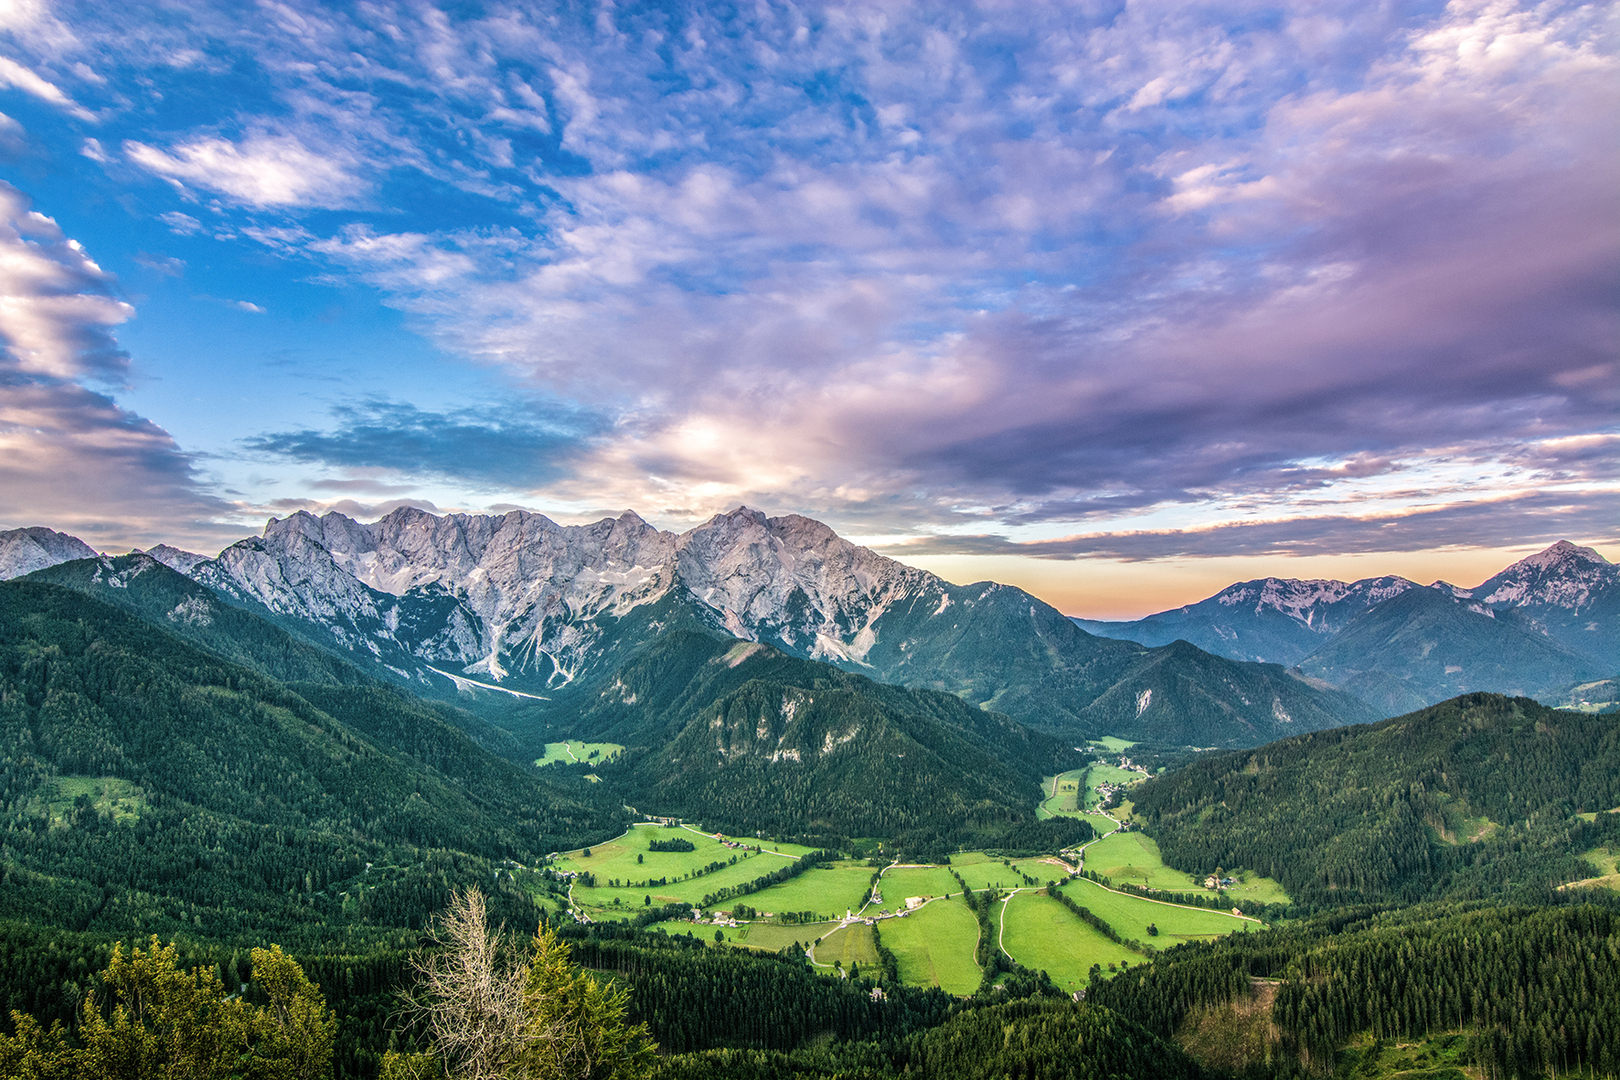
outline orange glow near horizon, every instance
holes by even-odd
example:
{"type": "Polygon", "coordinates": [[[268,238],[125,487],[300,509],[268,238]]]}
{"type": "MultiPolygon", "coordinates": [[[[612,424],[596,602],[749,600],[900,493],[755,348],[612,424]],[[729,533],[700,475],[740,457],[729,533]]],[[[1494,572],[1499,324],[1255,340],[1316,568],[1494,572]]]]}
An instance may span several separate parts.
{"type": "MultiPolygon", "coordinates": [[[[988,580],[1018,586],[1069,615],[1098,620],[1131,620],[1200,601],[1236,582],[1267,577],[1350,581],[1393,574],[1427,585],[1439,579],[1467,588],[1478,585],[1511,564],[1548,546],[1535,545],[1521,548],[1394,552],[1305,557],[1261,556],[1194,558],[1130,562],[1107,559],[1048,560],[1006,555],[958,555],[909,558],[900,560],[959,584],[988,580]]],[[[1590,545],[1611,562],[1620,561],[1620,545],[1590,545]]]]}

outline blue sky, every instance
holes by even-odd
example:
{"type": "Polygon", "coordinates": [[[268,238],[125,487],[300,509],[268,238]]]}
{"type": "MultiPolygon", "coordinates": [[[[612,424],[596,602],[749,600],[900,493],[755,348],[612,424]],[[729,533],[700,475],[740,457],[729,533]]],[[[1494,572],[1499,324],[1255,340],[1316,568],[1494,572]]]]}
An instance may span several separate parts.
{"type": "Polygon", "coordinates": [[[1141,614],[1259,574],[1352,577],[1389,571],[1472,584],[1517,555],[1564,537],[1620,555],[1620,435],[1617,6],[1549,3],[1068,4],[149,4],[130,9],[20,1],[0,10],[0,527],[49,524],[109,550],[164,541],[209,552],[294,509],[338,509],[368,520],[402,503],[478,512],[525,506],[573,522],[628,508],[677,529],[739,504],[818,517],[859,540],[957,579],[1011,579],[1079,614],[1141,614]]]}

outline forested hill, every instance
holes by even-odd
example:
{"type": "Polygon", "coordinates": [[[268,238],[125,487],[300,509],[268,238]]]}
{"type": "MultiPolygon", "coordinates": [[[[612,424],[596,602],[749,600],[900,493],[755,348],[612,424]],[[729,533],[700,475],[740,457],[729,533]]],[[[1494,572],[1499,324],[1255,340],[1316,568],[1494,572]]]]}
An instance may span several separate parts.
{"type": "Polygon", "coordinates": [[[1040,777],[1078,765],[1083,758],[1070,746],[946,693],[887,686],[825,664],[789,656],[769,646],[690,633],[667,634],[620,670],[569,730],[577,737],[621,742],[631,748],[619,764],[599,770],[605,778],[624,785],[628,800],[642,809],[691,816],[733,831],[830,836],[871,836],[965,842],[973,838],[1001,841],[1013,827],[1033,827],[1040,777]]]}
{"type": "Polygon", "coordinates": [[[65,588],[26,582],[0,583],[0,796],[6,840],[0,913],[78,929],[171,933],[180,927],[222,938],[274,930],[285,940],[332,933],[332,925],[421,926],[457,882],[489,882],[497,860],[537,861],[549,851],[612,836],[625,817],[609,797],[566,775],[553,784],[487,753],[435,714],[389,688],[322,685],[289,686],[219,659],[130,615],[65,588]]]}
{"type": "Polygon", "coordinates": [[[1211,756],[1133,790],[1134,810],[1172,865],[1197,872],[1240,866],[1279,879],[1295,899],[1310,903],[1486,896],[1540,897],[1560,883],[1590,876],[1590,868],[1575,856],[1620,831],[1620,814],[1603,814],[1620,806],[1620,717],[1554,710],[1524,698],[1472,693],[1382,723],[1310,733],[1251,750],[1211,756]],[[1595,822],[1575,816],[1597,812],[1595,822]]]}
{"type": "Polygon", "coordinates": [[[280,681],[341,685],[369,685],[377,681],[336,655],[298,639],[259,616],[225,603],[211,590],[142,553],[71,560],[33,573],[24,580],[67,587],[122,609],[232,663],[280,681]]]}

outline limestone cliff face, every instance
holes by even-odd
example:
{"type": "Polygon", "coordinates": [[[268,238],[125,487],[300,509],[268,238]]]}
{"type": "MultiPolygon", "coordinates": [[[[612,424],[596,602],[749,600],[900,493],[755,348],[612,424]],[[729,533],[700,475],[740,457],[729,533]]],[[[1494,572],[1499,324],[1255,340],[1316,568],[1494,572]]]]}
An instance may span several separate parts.
{"type": "Polygon", "coordinates": [[[9,579],[72,560],[95,557],[97,553],[78,538],[43,527],[32,527],[0,532],[0,580],[9,579]]]}
{"type": "Polygon", "coordinates": [[[771,519],[745,506],[680,535],[655,529],[632,512],[584,526],[562,526],[539,514],[514,511],[503,516],[437,515],[405,507],[370,525],[333,512],[318,518],[303,512],[268,524],[262,536],[245,540],[189,570],[198,581],[285,618],[318,626],[345,648],[368,652],[397,670],[453,669],[454,676],[532,690],[561,688],[595,665],[596,656],[627,630],[657,631],[657,608],[675,604],[696,622],[724,628],[735,637],[776,642],[809,656],[858,662],[877,639],[875,624],[896,598],[950,588],[938,579],[843,540],[822,523],[795,516],[771,519]]]}

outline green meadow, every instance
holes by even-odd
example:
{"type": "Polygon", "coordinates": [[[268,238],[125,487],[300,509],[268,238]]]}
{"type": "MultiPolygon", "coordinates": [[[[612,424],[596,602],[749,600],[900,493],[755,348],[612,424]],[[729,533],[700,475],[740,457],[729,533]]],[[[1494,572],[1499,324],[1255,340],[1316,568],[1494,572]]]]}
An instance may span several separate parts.
{"type": "Polygon", "coordinates": [[[81,796],[88,797],[95,812],[110,816],[116,823],[138,820],[147,804],[142,789],[131,781],[112,777],[86,777],[64,776],[56,779],[32,801],[34,812],[47,816],[53,825],[64,824],[74,809],[75,802],[81,796]]]}
{"type": "MultiPolygon", "coordinates": [[[[743,925],[734,931],[728,928],[726,932],[731,943],[744,947],[771,952],[778,952],[797,943],[802,947],[807,946],[836,927],[837,923],[815,923],[795,925],[785,925],[755,921],[743,925]]],[[[712,929],[709,936],[712,940],[712,929]]]]}
{"type": "Polygon", "coordinates": [[[534,760],[537,767],[558,763],[577,763],[594,764],[610,761],[623,751],[624,747],[620,744],[570,741],[545,744],[545,755],[534,760]]]}
{"type": "Polygon", "coordinates": [[[1113,736],[1106,736],[1090,741],[1089,746],[1114,753],[1119,753],[1136,746],[1136,742],[1113,736]]]}
{"type": "Polygon", "coordinates": [[[977,988],[982,974],[974,959],[978,936],[978,923],[972,912],[959,901],[937,900],[918,909],[906,917],[881,920],[877,925],[883,946],[895,954],[901,978],[905,983],[922,986],[937,986],[952,994],[967,996],[977,988]]]}
{"type": "Polygon", "coordinates": [[[862,923],[855,923],[833,932],[815,945],[813,950],[815,963],[822,965],[832,965],[836,962],[841,962],[842,968],[847,971],[854,962],[873,969],[874,975],[879,960],[872,928],[862,923]]]}
{"type": "Polygon", "coordinates": [[[654,824],[641,824],[612,841],[562,855],[555,863],[556,870],[594,873],[596,886],[575,885],[573,892],[574,903],[593,917],[628,915],[646,906],[647,896],[654,905],[673,902],[700,903],[704,896],[724,887],[744,884],[789,865],[791,858],[812,850],[799,845],[780,844],[780,854],[768,848],[763,852],[726,847],[711,836],[683,828],[669,828],[654,824]],[[650,842],[676,838],[688,840],[695,846],[692,852],[651,852],[650,842]],[[719,870],[704,872],[704,867],[715,861],[727,864],[719,870]],[[649,880],[666,879],[663,885],[650,885],[649,880]]]}
{"type": "Polygon", "coordinates": [[[1164,948],[1190,940],[1204,940],[1253,929],[1257,924],[1222,911],[1178,906],[1113,892],[1088,879],[1077,878],[1060,887],[1060,891],[1109,924],[1121,937],[1164,948]],[[1147,930],[1149,924],[1157,925],[1158,937],[1150,936],[1147,930]]]}
{"type": "Polygon", "coordinates": [[[864,862],[853,863],[841,862],[834,864],[821,864],[788,881],[723,905],[729,907],[736,903],[743,903],[760,911],[781,912],[811,912],[840,919],[847,910],[860,910],[874,870],[864,862]]]}
{"type": "Polygon", "coordinates": [[[1092,964],[1101,964],[1106,971],[1109,965],[1143,963],[1143,957],[1110,940],[1054,899],[1035,890],[1027,890],[1013,895],[1004,906],[1000,917],[1005,921],[1000,941],[1007,954],[1019,963],[1033,970],[1046,970],[1058,987],[1071,992],[1088,985],[1092,964]]]}
{"type": "Polygon", "coordinates": [[[1066,877],[1066,871],[1054,861],[1048,862],[1040,858],[1004,860],[975,851],[952,857],[952,869],[976,891],[993,887],[1005,890],[1028,886],[1022,875],[1027,875],[1043,886],[1047,881],[1066,877]]]}
{"type": "Polygon", "coordinates": [[[902,908],[907,897],[942,897],[962,890],[948,868],[941,867],[901,867],[887,870],[879,881],[884,900],[881,906],[894,910],[902,908]]]}
{"type": "Polygon", "coordinates": [[[1061,815],[1074,816],[1081,811],[1080,805],[1087,769],[1079,769],[1044,778],[1042,787],[1045,797],[1037,809],[1037,817],[1043,819],[1061,815]]]}
{"type": "MultiPolygon", "coordinates": [[[[1085,868],[1118,884],[1129,884],[1166,891],[1196,893],[1204,892],[1202,879],[1166,866],[1154,840],[1138,830],[1108,836],[1087,847],[1085,854],[1085,868]]],[[[1246,903],[1288,903],[1287,894],[1277,882],[1244,871],[1238,885],[1225,891],[1234,906],[1241,908],[1246,903]]],[[[1240,875],[1227,867],[1230,876],[1240,875]]]]}

